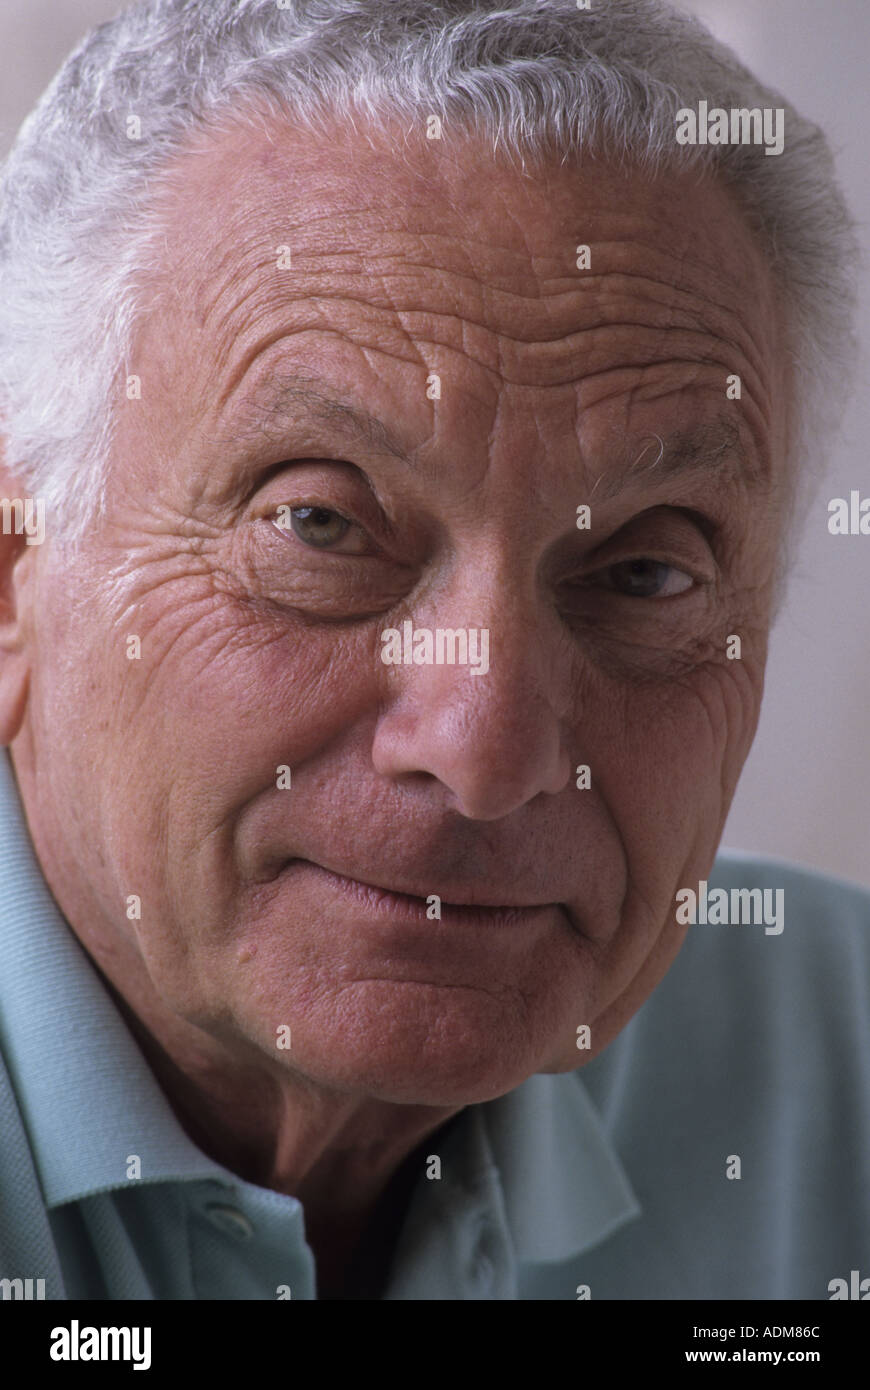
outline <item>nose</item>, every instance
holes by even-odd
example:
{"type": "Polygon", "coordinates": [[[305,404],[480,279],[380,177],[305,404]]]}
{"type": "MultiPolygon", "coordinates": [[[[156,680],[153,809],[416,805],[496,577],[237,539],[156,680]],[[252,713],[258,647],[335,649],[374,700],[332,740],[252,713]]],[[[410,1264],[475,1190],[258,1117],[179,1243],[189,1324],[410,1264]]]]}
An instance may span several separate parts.
{"type": "MultiPolygon", "coordinates": [[[[438,626],[424,626],[419,613],[395,630],[402,642],[392,639],[391,653],[403,660],[384,666],[384,700],[373,738],[372,757],[377,773],[392,778],[425,775],[438,780],[451,794],[453,808],[469,819],[488,821],[505,817],[542,793],[557,794],[567,786],[573,772],[569,744],[570,675],[563,644],[528,613],[505,592],[485,603],[478,592],[473,605],[455,600],[438,608],[437,620],[442,633],[462,631],[459,618],[475,611],[476,628],[465,628],[469,664],[449,663],[450,639],[441,642],[443,661],[439,664],[438,626]],[[485,650],[488,639],[488,670],[481,659],[477,671],[470,661],[485,650]],[[415,651],[424,659],[431,651],[432,660],[405,664],[415,651]]],[[[453,647],[454,656],[462,657],[461,642],[453,647]]]]}

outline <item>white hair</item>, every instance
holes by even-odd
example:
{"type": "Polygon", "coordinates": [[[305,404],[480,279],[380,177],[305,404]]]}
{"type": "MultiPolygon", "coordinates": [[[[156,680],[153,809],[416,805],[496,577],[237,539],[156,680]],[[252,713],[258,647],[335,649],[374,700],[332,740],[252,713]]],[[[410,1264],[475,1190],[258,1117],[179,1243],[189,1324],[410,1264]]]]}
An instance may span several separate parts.
{"type": "Polygon", "coordinates": [[[395,117],[415,128],[437,113],[447,139],[471,128],[515,159],[552,153],[564,162],[587,151],[653,172],[697,166],[711,169],[732,188],[757,239],[784,304],[784,344],[793,372],[792,466],[803,474],[841,409],[855,353],[852,329],[855,234],[824,134],[754,76],[698,22],[659,0],[596,0],[588,12],[569,0],[139,0],[116,19],[95,29],[69,58],[20,131],[0,178],[0,411],[7,463],[28,489],[46,500],[55,533],[75,541],[102,504],[119,402],[123,399],[133,333],[160,246],[156,190],[171,160],[228,118],[260,124],[264,107],[314,132],[336,115],[372,128],[395,117]],[[762,145],[677,145],[676,113],[703,100],[720,108],[785,108],[784,153],[769,158],[762,145]],[[128,138],[130,114],[141,120],[141,139],[128,138]]]}

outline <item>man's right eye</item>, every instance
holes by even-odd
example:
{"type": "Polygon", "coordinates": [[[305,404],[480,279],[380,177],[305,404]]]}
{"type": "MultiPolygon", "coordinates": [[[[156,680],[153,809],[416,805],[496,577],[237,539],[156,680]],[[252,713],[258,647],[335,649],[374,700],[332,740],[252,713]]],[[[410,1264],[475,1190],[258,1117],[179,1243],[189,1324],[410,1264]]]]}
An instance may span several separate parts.
{"type": "Polygon", "coordinates": [[[280,505],[273,520],[277,528],[285,532],[289,530],[305,545],[319,549],[329,549],[338,545],[347,538],[352,531],[358,533],[356,537],[351,536],[352,549],[342,549],[341,554],[365,554],[368,548],[365,535],[361,528],[333,508],[317,504],[293,506],[280,505]]]}
{"type": "Polygon", "coordinates": [[[321,506],[307,506],[290,509],[290,526],[294,533],[305,543],[318,547],[325,547],[336,543],[344,537],[351,524],[346,518],[332,509],[321,506]]]}

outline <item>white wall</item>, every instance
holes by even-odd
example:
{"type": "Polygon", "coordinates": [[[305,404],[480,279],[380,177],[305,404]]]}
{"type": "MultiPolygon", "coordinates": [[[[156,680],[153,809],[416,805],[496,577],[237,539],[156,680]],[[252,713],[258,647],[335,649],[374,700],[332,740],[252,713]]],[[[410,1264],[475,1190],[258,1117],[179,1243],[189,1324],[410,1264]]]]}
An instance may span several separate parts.
{"type": "MultiPolygon", "coordinates": [[[[726,830],[725,843],[796,860],[870,885],[870,699],[870,538],[832,537],[827,532],[826,500],[858,488],[870,497],[870,406],[866,352],[859,375],[858,398],[843,422],[842,436],[830,442],[830,479],[809,522],[797,560],[789,597],[773,635],[764,709],[757,739],[743,776],[726,830]]],[[[679,0],[736,50],[761,78],[784,91],[798,108],[824,126],[837,152],[841,178],[864,231],[870,224],[870,184],[867,146],[870,129],[870,2],[863,0],[679,0]]],[[[73,43],[93,24],[111,16],[118,7],[114,0],[2,0],[0,7],[0,153],[6,148],[16,127],[73,43]]],[[[870,279],[861,277],[861,341],[870,343],[870,279]]]]}

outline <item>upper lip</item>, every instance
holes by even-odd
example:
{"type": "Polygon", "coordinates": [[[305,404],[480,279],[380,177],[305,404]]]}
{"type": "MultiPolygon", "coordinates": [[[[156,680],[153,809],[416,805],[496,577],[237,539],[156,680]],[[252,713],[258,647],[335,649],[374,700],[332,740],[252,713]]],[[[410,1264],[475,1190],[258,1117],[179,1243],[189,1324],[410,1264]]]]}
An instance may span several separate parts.
{"type": "Polygon", "coordinates": [[[490,889],[487,884],[461,885],[438,882],[436,874],[425,885],[404,883],[386,884],[315,861],[309,862],[330,873],[376,891],[412,897],[424,903],[428,897],[436,894],[444,905],[460,908],[529,909],[560,905],[553,900],[544,900],[519,893],[506,900],[503,889],[490,889]]]}

